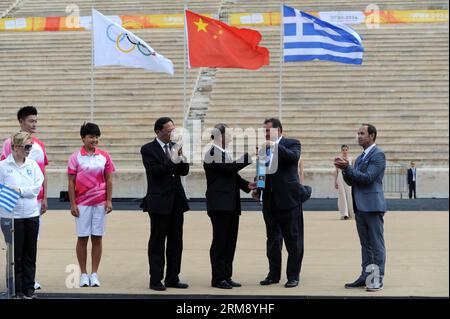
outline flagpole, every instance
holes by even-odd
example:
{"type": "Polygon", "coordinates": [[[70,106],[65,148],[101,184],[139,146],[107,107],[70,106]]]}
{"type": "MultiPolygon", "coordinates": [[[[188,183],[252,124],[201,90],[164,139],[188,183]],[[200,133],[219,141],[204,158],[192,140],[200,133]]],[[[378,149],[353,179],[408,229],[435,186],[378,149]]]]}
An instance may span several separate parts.
{"type": "MultiPolygon", "coordinates": [[[[183,96],[184,116],[183,123],[184,131],[188,128],[187,122],[188,115],[187,96],[187,41],[187,29],[186,12],[188,5],[189,0],[185,0],[184,3],[184,50],[183,61],[184,65],[183,84],[183,96]]],[[[183,176],[181,180],[183,188],[186,189],[187,184],[186,183],[186,176],[183,176]]],[[[188,143],[191,145],[193,143],[191,134],[189,134],[189,139],[190,139],[188,143]]],[[[189,194],[185,195],[189,200],[190,198],[189,194]]],[[[191,160],[189,157],[188,162],[191,160]]],[[[192,150],[192,145],[191,148],[192,150]]]]}
{"type": "Polygon", "coordinates": [[[93,14],[93,10],[91,10],[91,85],[90,106],[90,121],[93,122],[94,120],[94,94],[95,90],[94,73],[94,53],[95,55],[94,46],[94,31],[93,14]]]}
{"type": "Polygon", "coordinates": [[[186,11],[188,7],[188,0],[184,1],[184,57],[183,61],[184,65],[183,84],[183,90],[184,112],[184,119],[183,124],[185,128],[187,125],[188,110],[187,103],[187,36],[186,31],[187,33],[186,18],[186,11]]]}
{"type": "Polygon", "coordinates": [[[281,122],[282,118],[282,106],[283,100],[282,96],[283,92],[283,68],[284,52],[283,48],[284,38],[284,33],[283,12],[283,2],[280,7],[280,54],[279,75],[279,99],[278,116],[281,122]]]}

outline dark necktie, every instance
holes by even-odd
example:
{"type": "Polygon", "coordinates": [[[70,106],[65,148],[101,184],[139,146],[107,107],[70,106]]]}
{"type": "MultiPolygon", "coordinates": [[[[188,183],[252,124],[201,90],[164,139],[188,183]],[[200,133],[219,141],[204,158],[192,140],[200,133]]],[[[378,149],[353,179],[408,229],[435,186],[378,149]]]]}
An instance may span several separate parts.
{"type": "Polygon", "coordinates": [[[358,162],[357,167],[358,169],[361,165],[363,161],[363,159],[365,155],[365,150],[360,156],[358,162]]]}
{"type": "Polygon", "coordinates": [[[271,154],[271,150],[269,146],[267,149],[266,147],[266,159],[265,166],[268,167],[270,166],[271,154]]]}
{"type": "Polygon", "coordinates": [[[165,144],[164,146],[164,150],[166,157],[170,159],[171,158],[169,150],[169,144],[165,144]]]}

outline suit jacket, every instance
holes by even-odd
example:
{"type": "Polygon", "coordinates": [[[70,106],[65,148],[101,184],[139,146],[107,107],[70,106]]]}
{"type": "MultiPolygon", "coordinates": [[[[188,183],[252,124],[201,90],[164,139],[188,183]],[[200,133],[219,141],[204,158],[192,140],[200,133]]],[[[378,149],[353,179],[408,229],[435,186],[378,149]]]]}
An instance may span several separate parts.
{"type": "MultiPolygon", "coordinates": [[[[409,168],[407,172],[407,182],[408,184],[412,184],[413,182],[413,172],[412,168],[409,168]]],[[[416,170],[416,182],[417,180],[417,168],[416,170]]]]}
{"type": "Polygon", "coordinates": [[[383,190],[382,180],[383,180],[386,164],[386,160],[384,152],[376,145],[362,160],[360,155],[356,160],[354,166],[348,166],[347,169],[343,170],[343,178],[348,185],[352,186],[353,198],[356,210],[360,212],[386,212],[387,208],[383,190]]]}
{"type": "Polygon", "coordinates": [[[240,195],[240,189],[249,194],[248,182],[241,177],[238,172],[247,166],[252,162],[247,153],[237,161],[232,161],[228,154],[214,146],[206,153],[203,165],[207,181],[207,188],[206,192],[207,208],[208,212],[213,211],[226,211],[241,212],[240,195]]]}
{"type": "MultiPolygon", "coordinates": [[[[301,193],[299,176],[298,171],[298,162],[300,158],[301,150],[301,145],[299,141],[295,139],[290,139],[283,137],[274,148],[273,153],[272,162],[268,171],[266,174],[265,187],[263,191],[263,211],[269,211],[270,209],[267,204],[269,203],[269,195],[275,201],[275,205],[282,210],[286,210],[294,208],[301,205],[301,193]]],[[[265,152],[265,150],[261,150],[261,152],[265,152]]]]}
{"type": "MultiPolygon", "coordinates": [[[[185,158],[178,164],[173,163],[165,154],[157,140],[155,140],[141,147],[141,153],[147,177],[147,193],[141,205],[143,211],[156,214],[171,214],[175,203],[180,209],[182,213],[189,210],[187,199],[181,181],[180,176],[186,176],[189,171],[189,164],[185,158]]],[[[175,143],[170,143],[171,147],[175,143]]]]}

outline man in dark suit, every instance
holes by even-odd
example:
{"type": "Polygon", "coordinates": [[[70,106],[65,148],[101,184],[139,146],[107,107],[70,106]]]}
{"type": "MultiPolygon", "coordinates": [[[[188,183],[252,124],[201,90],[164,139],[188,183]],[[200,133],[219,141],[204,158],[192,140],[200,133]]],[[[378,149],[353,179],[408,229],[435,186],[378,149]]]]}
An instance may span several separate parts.
{"type": "Polygon", "coordinates": [[[232,280],[232,267],[238,234],[239,222],[239,217],[241,213],[240,194],[240,189],[248,193],[252,190],[256,188],[256,183],[250,182],[243,179],[238,173],[242,169],[252,163],[248,153],[244,154],[239,160],[233,161],[230,155],[225,150],[232,138],[227,125],[223,124],[217,124],[213,130],[211,137],[214,142],[214,144],[206,154],[204,160],[204,166],[207,182],[206,198],[207,202],[207,211],[212,223],[213,231],[213,238],[210,250],[210,257],[212,269],[212,277],[211,286],[223,289],[230,289],[234,287],[241,287],[241,284],[232,280]]]}
{"type": "MultiPolygon", "coordinates": [[[[267,255],[269,262],[269,272],[266,278],[259,283],[263,285],[268,285],[278,283],[281,277],[282,249],[283,238],[288,252],[286,289],[298,286],[304,248],[304,237],[303,216],[300,185],[298,171],[298,163],[301,152],[301,145],[298,140],[286,138],[282,136],[283,131],[281,122],[276,118],[269,118],[264,123],[266,141],[261,150],[260,158],[265,156],[266,170],[265,187],[262,194],[263,204],[263,215],[266,226],[267,242],[267,255]]],[[[254,199],[261,197],[259,192],[253,192],[254,199]]]]}
{"type": "Polygon", "coordinates": [[[414,199],[416,199],[416,184],[417,178],[415,164],[414,162],[410,162],[411,166],[408,170],[407,175],[407,180],[409,188],[409,199],[412,199],[413,193],[414,195],[414,199]]]}
{"type": "Polygon", "coordinates": [[[147,176],[147,192],[142,204],[143,211],[149,213],[151,224],[151,233],[148,245],[148,256],[150,268],[150,289],[162,291],[167,287],[182,288],[188,288],[187,284],[180,282],[179,277],[181,266],[183,239],[183,213],[189,210],[186,196],[179,176],[186,176],[189,171],[189,165],[182,153],[181,146],[171,142],[171,134],[175,128],[173,121],[167,117],[161,117],[155,123],[154,130],[157,136],[155,140],[145,145],[140,149],[147,176]],[[164,276],[165,252],[167,257],[167,266],[165,280],[165,285],[161,282],[164,276]],[[165,239],[167,238],[167,246],[165,250],[165,239]]]}
{"type": "Polygon", "coordinates": [[[377,132],[376,128],[370,124],[362,124],[358,131],[358,144],[363,147],[364,151],[355,161],[354,167],[346,160],[339,157],[335,159],[335,166],[342,170],[344,180],[348,185],[352,187],[353,203],[356,223],[362,251],[362,270],[360,275],[356,281],[346,284],[345,288],[349,289],[354,288],[362,288],[366,287],[366,291],[380,291],[383,287],[383,279],[385,267],[386,254],[384,238],[384,215],[387,209],[383,191],[383,187],[382,182],[384,175],[386,164],[385,154],[375,143],[377,132]]]}

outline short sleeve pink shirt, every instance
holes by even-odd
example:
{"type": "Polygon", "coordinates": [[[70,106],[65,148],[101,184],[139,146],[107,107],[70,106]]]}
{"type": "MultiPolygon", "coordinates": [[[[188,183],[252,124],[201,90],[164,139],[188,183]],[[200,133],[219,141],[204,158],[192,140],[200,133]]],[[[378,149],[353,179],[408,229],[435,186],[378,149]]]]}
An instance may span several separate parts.
{"type": "Polygon", "coordinates": [[[104,205],[106,201],[106,180],[105,175],[108,173],[113,173],[115,170],[115,166],[108,153],[97,148],[93,154],[89,155],[83,147],[81,149],[73,153],[69,159],[68,168],[68,175],[76,175],[75,191],[76,195],[76,204],[83,206],[95,206],[104,205]]]}

